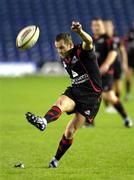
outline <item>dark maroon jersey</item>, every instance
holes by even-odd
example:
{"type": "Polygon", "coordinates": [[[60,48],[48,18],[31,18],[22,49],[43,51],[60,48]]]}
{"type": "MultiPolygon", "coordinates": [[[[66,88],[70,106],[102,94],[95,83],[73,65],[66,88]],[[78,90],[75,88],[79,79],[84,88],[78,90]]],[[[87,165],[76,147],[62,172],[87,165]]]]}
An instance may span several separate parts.
{"type": "Polygon", "coordinates": [[[98,65],[96,58],[95,52],[92,48],[92,50],[83,50],[81,44],[77,45],[75,45],[73,49],[70,50],[69,54],[66,58],[62,59],[61,60],[64,66],[70,77],[72,82],[72,86],[81,86],[83,85],[89,87],[90,91],[97,92],[95,93],[100,93],[102,89],[101,80],[101,78],[98,65]]]}
{"type": "Polygon", "coordinates": [[[94,41],[95,49],[97,56],[97,58],[99,66],[101,66],[104,62],[105,61],[107,56],[109,52],[113,50],[117,51],[118,49],[118,45],[116,41],[118,39],[113,39],[108,37],[108,35],[104,34],[102,35],[98,38],[94,38],[93,41],[94,41]]]}

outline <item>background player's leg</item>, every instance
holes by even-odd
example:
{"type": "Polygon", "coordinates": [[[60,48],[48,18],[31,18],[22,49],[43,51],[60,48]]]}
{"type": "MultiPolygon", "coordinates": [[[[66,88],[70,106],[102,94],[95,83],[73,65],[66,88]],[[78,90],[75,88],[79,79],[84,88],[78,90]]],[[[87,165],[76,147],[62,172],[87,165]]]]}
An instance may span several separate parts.
{"type": "Polygon", "coordinates": [[[103,92],[102,94],[103,98],[110,102],[121,115],[124,119],[125,117],[126,119],[127,115],[119,100],[117,96],[116,96],[114,91],[112,90],[111,90],[107,92],[103,92]]]}
{"type": "Polygon", "coordinates": [[[117,97],[119,98],[121,93],[122,85],[122,68],[121,61],[118,59],[117,59],[114,64],[114,74],[113,78],[114,76],[113,89],[117,97]]]}
{"type": "Polygon", "coordinates": [[[115,94],[116,93],[112,90],[111,90],[107,92],[103,92],[102,94],[103,98],[107,100],[112,104],[122,117],[125,123],[125,126],[130,127],[132,126],[132,123],[130,119],[129,119],[127,114],[122,104],[118,98],[115,94]]]}
{"type": "Polygon", "coordinates": [[[132,81],[133,70],[130,66],[126,74],[126,94],[125,99],[126,101],[130,100],[131,97],[130,96],[131,91],[132,81]]]}
{"type": "Polygon", "coordinates": [[[80,114],[81,113],[76,113],[74,119],[69,122],[67,126],[64,134],[60,142],[55,156],[52,160],[49,165],[49,167],[53,168],[57,167],[58,163],[58,162],[65,153],[70,147],[72,145],[73,139],[74,134],[79,127],[81,127],[81,126],[84,122],[85,121],[85,117],[80,114]]]}
{"type": "MultiPolygon", "coordinates": [[[[103,83],[109,86],[109,90],[111,90],[111,88],[113,89],[117,97],[119,98],[121,93],[121,89],[122,77],[121,79],[122,71],[121,62],[117,59],[116,59],[113,65],[114,71],[113,78],[112,75],[108,75],[110,76],[107,75],[107,78],[108,78],[106,82],[105,79],[103,83]]],[[[117,112],[113,106],[109,105],[108,107],[107,105],[105,111],[108,113],[115,113],[117,112]]]]}
{"type": "Polygon", "coordinates": [[[120,79],[116,80],[114,82],[113,88],[117,97],[120,98],[122,86],[122,80],[120,79]]]}
{"type": "MultiPolygon", "coordinates": [[[[112,88],[115,93],[115,94],[119,99],[120,97],[122,85],[122,81],[121,78],[119,79],[115,79],[113,83],[113,88],[112,88]]],[[[109,101],[105,100],[104,101],[106,106],[106,110],[104,110],[108,113],[116,113],[117,112],[115,108],[113,106],[109,105],[109,101]]]]}

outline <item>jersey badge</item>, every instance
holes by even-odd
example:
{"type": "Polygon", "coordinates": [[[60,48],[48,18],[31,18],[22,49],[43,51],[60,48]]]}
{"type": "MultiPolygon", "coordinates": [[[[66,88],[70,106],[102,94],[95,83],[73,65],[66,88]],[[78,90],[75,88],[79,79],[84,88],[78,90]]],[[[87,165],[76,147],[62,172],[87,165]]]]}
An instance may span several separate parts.
{"type": "Polygon", "coordinates": [[[80,60],[75,56],[73,57],[71,62],[73,63],[71,64],[74,64],[78,61],[80,60]]]}

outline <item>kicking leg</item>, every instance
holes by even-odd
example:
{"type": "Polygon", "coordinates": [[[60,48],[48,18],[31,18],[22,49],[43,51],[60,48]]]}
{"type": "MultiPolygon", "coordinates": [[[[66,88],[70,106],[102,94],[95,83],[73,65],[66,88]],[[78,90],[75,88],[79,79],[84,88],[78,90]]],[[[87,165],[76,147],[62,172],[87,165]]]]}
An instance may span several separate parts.
{"type": "Polygon", "coordinates": [[[64,95],[62,95],[50,109],[45,115],[44,117],[35,116],[33,113],[28,112],[26,113],[26,117],[29,123],[30,123],[42,131],[45,130],[46,127],[48,123],[52,122],[56,120],[61,116],[62,112],[68,112],[73,111],[73,110],[75,107],[75,102],[71,99],[68,97],[64,95]]]}
{"type": "Polygon", "coordinates": [[[74,134],[79,127],[81,127],[81,126],[84,122],[85,121],[85,117],[80,114],[81,113],[76,113],[74,119],[69,122],[66,128],[64,135],[63,135],[58,147],[57,151],[55,155],[51,161],[50,160],[49,167],[52,168],[56,168],[58,166],[58,162],[68,149],[69,149],[73,142],[73,138],[74,134]]]}

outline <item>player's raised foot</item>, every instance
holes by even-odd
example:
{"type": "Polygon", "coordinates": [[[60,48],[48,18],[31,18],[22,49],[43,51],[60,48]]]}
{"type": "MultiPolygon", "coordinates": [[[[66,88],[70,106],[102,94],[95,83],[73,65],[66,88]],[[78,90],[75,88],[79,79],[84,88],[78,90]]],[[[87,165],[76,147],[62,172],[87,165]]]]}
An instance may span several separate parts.
{"type": "Polygon", "coordinates": [[[58,161],[54,156],[50,162],[48,167],[51,168],[57,168],[58,164],[58,161]]]}
{"type": "Polygon", "coordinates": [[[128,117],[124,119],[124,124],[127,128],[131,128],[133,125],[133,124],[132,120],[128,117]]]}
{"type": "Polygon", "coordinates": [[[47,125],[47,123],[46,119],[38,116],[35,116],[33,113],[29,112],[28,112],[24,115],[26,115],[26,118],[28,121],[30,123],[39,129],[39,130],[44,131],[47,125]]]}

